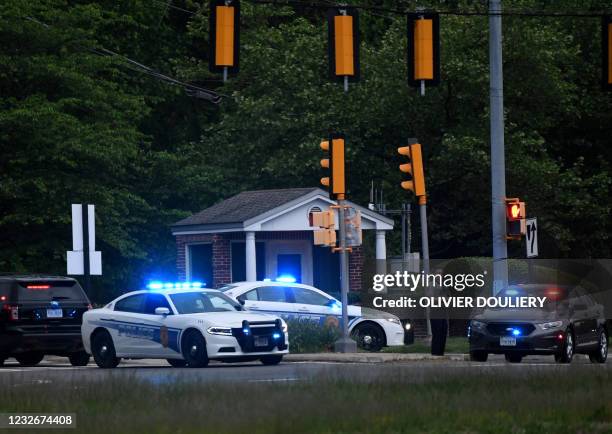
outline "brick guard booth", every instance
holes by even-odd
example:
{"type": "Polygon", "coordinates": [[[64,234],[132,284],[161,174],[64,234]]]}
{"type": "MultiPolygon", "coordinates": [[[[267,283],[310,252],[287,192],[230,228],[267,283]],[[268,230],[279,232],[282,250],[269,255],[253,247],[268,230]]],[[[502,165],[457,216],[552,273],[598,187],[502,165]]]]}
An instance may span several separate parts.
{"type": "MultiPolygon", "coordinates": [[[[293,188],[272,190],[246,191],[229,198],[174,224],[172,230],[177,245],[177,270],[179,279],[205,282],[207,287],[216,288],[231,282],[271,279],[286,275],[294,277],[298,282],[313,285],[333,295],[339,294],[339,260],[337,254],[332,254],[328,247],[313,246],[313,231],[318,228],[309,226],[309,212],[325,210],[334,203],[323,190],[316,188],[293,188]]],[[[376,231],[376,259],[386,259],[385,233],[393,228],[393,221],[368,209],[347,201],[347,205],[360,209],[362,216],[362,229],[376,231]]],[[[349,256],[350,291],[360,291],[362,287],[363,256],[361,247],[356,247],[349,256]]]]}

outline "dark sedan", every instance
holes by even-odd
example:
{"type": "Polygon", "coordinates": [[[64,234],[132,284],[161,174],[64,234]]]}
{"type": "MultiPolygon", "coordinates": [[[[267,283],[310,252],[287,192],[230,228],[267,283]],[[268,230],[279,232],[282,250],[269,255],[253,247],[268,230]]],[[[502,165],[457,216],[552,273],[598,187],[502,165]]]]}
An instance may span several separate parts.
{"type": "Polygon", "coordinates": [[[546,301],[541,308],[517,309],[508,308],[488,309],[472,319],[468,330],[471,360],[483,362],[487,360],[489,354],[504,354],[508,362],[519,363],[526,355],[553,355],[558,363],[570,363],[575,353],[587,354],[593,363],[605,363],[608,352],[608,333],[602,305],[596,303],[592,297],[581,287],[562,287],[550,285],[517,285],[508,288],[499,295],[503,297],[546,297],[546,301]]]}

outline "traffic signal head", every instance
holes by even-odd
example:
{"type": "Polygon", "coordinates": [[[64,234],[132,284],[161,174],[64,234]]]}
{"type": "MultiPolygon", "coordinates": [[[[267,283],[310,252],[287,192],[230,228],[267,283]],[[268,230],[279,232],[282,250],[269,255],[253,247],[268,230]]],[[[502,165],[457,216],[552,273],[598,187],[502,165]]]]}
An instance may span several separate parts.
{"type": "Polygon", "coordinates": [[[526,232],[526,214],[525,203],[520,201],[518,198],[506,198],[506,221],[507,233],[506,235],[507,239],[520,239],[526,232]]]}
{"type": "Polygon", "coordinates": [[[321,160],[320,164],[322,168],[329,169],[329,176],[321,178],[321,184],[328,189],[330,198],[343,200],[345,195],[345,185],[346,181],[345,170],[345,140],[343,135],[339,134],[334,134],[327,140],[321,142],[320,146],[322,150],[328,152],[328,157],[321,160]]]}
{"type": "Polygon", "coordinates": [[[402,181],[401,186],[403,189],[412,191],[417,197],[426,196],[425,187],[424,170],[423,168],[421,146],[419,143],[413,143],[407,146],[398,148],[398,152],[399,154],[408,158],[409,162],[401,164],[399,167],[401,172],[409,175],[411,179],[402,181]]]}
{"type": "Polygon", "coordinates": [[[328,10],[328,41],[329,71],[331,79],[338,78],[343,80],[346,76],[351,81],[358,81],[360,73],[359,68],[359,46],[360,42],[359,33],[359,17],[356,9],[348,7],[336,7],[328,10]]]}
{"type": "Polygon", "coordinates": [[[438,85],[440,80],[439,29],[439,15],[436,13],[417,13],[409,14],[407,19],[408,43],[408,71],[409,75],[408,79],[410,86],[420,87],[422,82],[429,86],[438,85]]]}
{"type": "Polygon", "coordinates": [[[229,73],[234,73],[238,72],[239,49],[239,32],[240,10],[239,0],[233,0],[229,1],[221,0],[212,0],[210,3],[210,13],[209,17],[210,31],[210,44],[209,67],[212,72],[222,72],[226,67],[229,73]]]}
{"type": "Polygon", "coordinates": [[[330,211],[312,212],[309,214],[310,226],[316,226],[327,229],[333,229],[335,225],[335,215],[333,210],[328,210],[330,211]]]}
{"type": "MultiPolygon", "coordinates": [[[[330,145],[330,141],[322,141],[320,144],[321,149],[326,152],[329,152],[330,145]]],[[[330,165],[329,158],[323,158],[325,159],[321,159],[320,164],[322,168],[329,169],[330,165]]],[[[324,186],[328,188],[329,188],[330,184],[330,178],[328,177],[323,177],[320,182],[324,186]]]]}
{"type": "Polygon", "coordinates": [[[602,41],[603,55],[602,82],[604,89],[612,90],[612,16],[604,16],[602,22],[602,41]]]}
{"type": "Polygon", "coordinates": [[[310,226],[317,226],[323,229],[314,231],[314,245],[336,246],[335,215],[333,210],[328,211],[314,212],[309,213],[309,220],[310,226]]]}

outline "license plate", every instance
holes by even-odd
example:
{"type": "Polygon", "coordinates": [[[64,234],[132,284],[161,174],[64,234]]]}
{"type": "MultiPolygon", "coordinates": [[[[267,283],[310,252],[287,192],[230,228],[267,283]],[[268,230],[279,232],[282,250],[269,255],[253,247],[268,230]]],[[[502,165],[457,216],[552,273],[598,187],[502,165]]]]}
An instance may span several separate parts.
{"type": "Polygon", "coordinates": [[[512,337],[500,337],[500,346],[516,346],[516,338],[512,337]]]}
{"type": "Polygon", "coordinates": [[[61,309],[47,309],[47,318],[62,318],[63,316],[63,310],[61,309]]]}
{"type": "Polygon", "coordinates": [[[268,338],[266,337],[256,336],[254,339],[254,345],[257,347],[263,347],[268,346],[268,338]]]}

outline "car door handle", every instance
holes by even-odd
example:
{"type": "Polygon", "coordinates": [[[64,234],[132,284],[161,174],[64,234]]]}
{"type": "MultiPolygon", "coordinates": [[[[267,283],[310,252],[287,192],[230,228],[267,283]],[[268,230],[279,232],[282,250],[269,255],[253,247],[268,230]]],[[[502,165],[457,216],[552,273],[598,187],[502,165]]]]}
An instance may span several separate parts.
{"type": "Polygon", "coordinates": [[[110,321],[114,322],[115,320],[116,319],[108,318],[100,318],[101,321],[110,321]]]}
{"type": "Polygon", "coordinates": [[[297,310],[300,312],[310,312],[310,310],[306,308],[301,308],[297,310]]]}
{"type": "Polygon", "coordinates": [[[256,306],[247,306],[248,309],[253,310],[259,310],[260,308],[256,306]]]}

